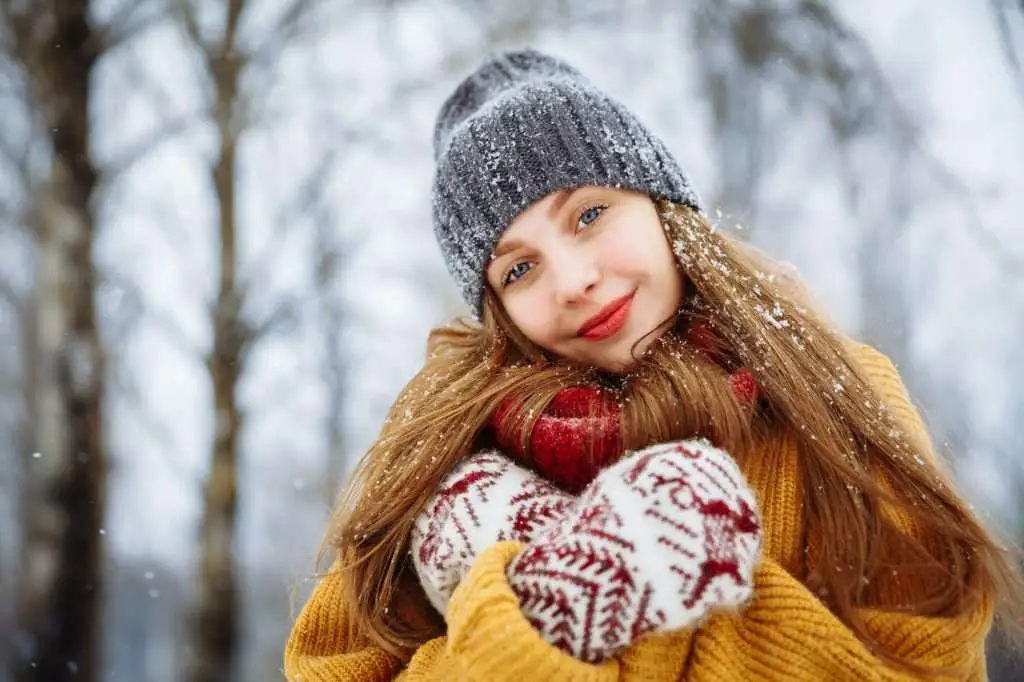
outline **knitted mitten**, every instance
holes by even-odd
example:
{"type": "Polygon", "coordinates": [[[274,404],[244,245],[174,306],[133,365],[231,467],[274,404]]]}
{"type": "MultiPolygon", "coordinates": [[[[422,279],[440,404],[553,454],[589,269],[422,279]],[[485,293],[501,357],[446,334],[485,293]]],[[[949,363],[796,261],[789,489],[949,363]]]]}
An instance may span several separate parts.
{"type": "Polygon", "coordinates": [[[632,454],[601,472],[562,519],[550,526],[513,561],[507,572],[524,614],[545,639],[584,661],[599,661],[622,650],[646,633],[676,630],[694,625],[713,607],[736,607],[751,595],[754,568],[760,552],[761,537],[754,496],[731,456],[704,443],[691,441],[653,446],[632,454]]]}
{"type": "Polygon", "coordinates": [[[596,662],[620,652],[645,633],[680,629],[695,624],[713,607],[738,606],[749,597],[761,540],[754,497],[729,455],[704,443],[691,441],[653,446],[631,454],[605,470],[575,499],[494,452],[473,457],[454,471],[418,521],[412,539],[413,559],[427,593],[440,612],[479,551],[499,540],[509,539],[527,543],[523,552],[507,567],[509,581],[524,614],[545,640],[582,660],[596,662]]]}
{"type": "Polygon", "coordinates": [[[496,542],[510,540],[528,543],[546,526],[563,517],[565,511],[575,503],[575,497],[562,491],[533,472],[516,465],[512,460],[493,450],[478,453],[458,465],[446,479],[417,519],[411,535],[411,554],[421,583],[431,603],[441,614],[445,614],[450,596],[474,563],[478,555],[496,542]]]}

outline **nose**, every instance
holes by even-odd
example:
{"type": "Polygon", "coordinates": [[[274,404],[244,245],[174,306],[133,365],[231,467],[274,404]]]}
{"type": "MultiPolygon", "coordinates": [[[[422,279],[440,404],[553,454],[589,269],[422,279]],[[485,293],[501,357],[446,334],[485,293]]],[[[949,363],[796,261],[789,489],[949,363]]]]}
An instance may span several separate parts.
{"type": "Polygon", "coordinates": [[[566,253],[554,263],[555,298],[559,305],[573,305],[585,299],[593,290],[600,280],[600,268],[597,262],[586,254],[577,250],[570,253],[566,253]]]}

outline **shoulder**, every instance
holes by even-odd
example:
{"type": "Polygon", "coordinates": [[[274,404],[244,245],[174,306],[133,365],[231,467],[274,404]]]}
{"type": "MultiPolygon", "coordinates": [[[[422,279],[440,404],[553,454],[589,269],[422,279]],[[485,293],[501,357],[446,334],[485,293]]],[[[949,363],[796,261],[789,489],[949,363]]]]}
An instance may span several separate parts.
{"type": "Polygon", "coordinates": [[[867,344],[850,340],[846,346],[856,367],[874,390],[884,409],[890,412],[899,428],[905,431],[911,443],[941,471],[947,471],[948,465],[936,453],[927,427],[920,410],[911,397],[898,369],[888,356],[867,344]]]}
{"type": "Polygon", "coordinates": [[[907,389],[897,367],[888,356],[868,344],[857,341],[849,340],[846,345],[856,369],[860,370],[862,374],[888,408],[900,411],[909,409],[917,413],[907,389]]]}

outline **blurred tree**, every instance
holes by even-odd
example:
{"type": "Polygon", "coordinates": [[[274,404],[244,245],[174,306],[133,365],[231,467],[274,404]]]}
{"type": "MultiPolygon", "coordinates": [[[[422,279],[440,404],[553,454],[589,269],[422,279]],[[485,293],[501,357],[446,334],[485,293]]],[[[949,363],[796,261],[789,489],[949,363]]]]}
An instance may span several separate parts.
{"type": "MultiPolygon", "coordinates": [[[[990,0],[990,7],[1008,68],[1014,78],[1021,105],[1024,106],[1024,0],[990,0]]],[[[1019,425],[1024,417],[1024,387],[1018,382],[1013,385],[1014,390],[1008,412],[1009,418],[1006,423],[1013,426],[1019,425]]],[[[1019,455],[1015,457],[1005,457],[1006,465],[1016,472],[1016,491],[1024,492],[1024,458],[1019,455]]],[[[1024,544],[1024,494],[1016,495],[1021,502],[1014,520],[1017,536],[1024,544]]],[[[1024,280],[1024,255],[1014,259],[1014,274],[1018,281],[1024,280]]],[[[1010,359],[1011,366],[1024,367],[1024,354],[1018,346],[1010,359]]],[[[1016,253],[1021,254],[1018,241],[1016,253]]]]}
{"type": "Polygon", "coordinates": [[[337,222],[332,214],[321,205],[314,211],[314,269],[324,354],[324,376],[327,398],[326,431],[326,447],[327,455],[323,489],[327,509],[332,507],[348,466],[343,418],[347,394],[347,381],[349,366],[349,355],[343,345],[343,334],[349,315],[344,304],[334,292],[338,275],[346,263],[345,255],[355,251],[349,244],[339,244],[333,227],[337,222]]]}
{"type": "Polygon", "coordinates": [[[990,0],[989,4],[999,37],[1000,43],[1009,67],[1014,77],[1018,95],[1024,105],[1024,0],[990,0]]]}
{"type": "Polygon", "coordinates": [[[760,201],[759,186],[769,168],[765,161],[781,153],[762,130],[787,128],[802,112],[811,111],[827,122],[850,209],[859,220],[864,233],[854,258],[860,275],[862,308],[859,335],[877,345],[900,364],[909,359],[907,328],[912,322],[905,274],[897,246],[911,213],[912,203],[922,190],[938,191],[958,200],[966,219],[961,223],[1007,274],[1024,272],[1019,262],[980,221],[974,198],[956,177],[924,148],[920,128],[893,91],[865,38],[852,28],[833,4],[822,0],[802,0],[798,2],[736,0],[701,4],[690,10],[699,78],[709,99],[720,167],[720,192],[712,203],[728,213],[756,221],[760,201]],[[877,157],[864,161],[863,155],[880,150],[887,182],[877,183],[877,157]]]}
{"type": "Polygon", "coordinates": [[[30,113],[29,140],[42,141],[45,148],[31,150],[47,160],[41,162],[28,152],[13,160],[23,170],[22,183],[31,188],[24,214],[36,256],[33,300],[22,300],[23,351],[31,364],[25,381],[28,427],[20,447],[27,460],[21,494],[21,570],[17,585],[17,634],[10,664],[15,680],[98,680],[98,644],[102,587],[103,524],[106,494],[107,454],[103,436],[104,355],[94,301],[97,277],[92,256],[95,235],[95,194],[101,178],[91,159],[91,125],[90,90],[106,37],[90,26],[87,2],[0,2],[0,45],[6,58],[17,65],[21,80],[11,83],[30,113]],[[29,172],[35,162],[45,166],[39,177],[29,172]]]}
{"type": "Polygon", "coordinates": [[[238,44],[239,27],[246,2],[239,0],[220,3],[224,21],[222,33],[214,39],[203,35],[199,24],[197,3],[183,0],[176,8],[210,82],[213,120],[219,142],[210,178],[218,209],[219,285],[212,311],[213,345],[205,360],[213,390],[215,425],[210,467],[203,500],[198,595],[190,628],[190,647],[185,678],[191,682],[210,682],[231,680],[238,635],[238,593],[233,552],[238,501],[237,494],[239,439],[243,417],[236,400],[237,383],[244,368],[244,355],[254,336],[241,314],[245,292],[240,289],[237,273],[236,165],[239,140],[244,130],[245,104],[240,94],[241,77],[247,57],[238,44]]]}
{"type": "MultiPolygon", "coordinates": [[[[217,214],[218,284],[211,310],[213,341],[205,361],[212,388],[215,426],[209,469],[203,496],[197,593],[190,623],[186,679],[190,682],[221,682],[237,678],[240,637],[240,587],[234,552],[237,530],[240,445],[246,414],[239,401],[238,387],[256,343],[294,322],[300,316],[299,303],[292,298],[281,300],[271,311],[254,321],[252,297],[256,280],[266,275],[267,260],[274,257],[274,244],[269,244],[255,266],[243,271],[239,249],[240,201],[239,156],[247,138],[260,124],[260,88],[252,86],[272,67],[297,37],[314,28],[309,24],[318,0],[295,0],[284,4],[274,21],[258,35],[244,26],[259,26],[258,13],[269,9],[249,0],[227,0],[213,4],[196,0],[174,0],[174,13],[193,51],[204,83],[208,86],[208,112],[217,139],[209,178],[217,214]]],[[[313,163],[314,172],[286,209],[304,211],[311,187],[320,186],[330,165],[313,163]]],[[[274,222],[278,235],[291,226],[294,215],[282,213],[274,222]]]]}
{"type": "Polygon", "coordinates": [[[759,187],[770,166],[767,162],[781,152],[764,132],[766,128],[783,130],[804,112],[812,111],[825,121],[838,155],[840,176],[852,211],[862,218],[866,233],[855,256],[865,305],[862,309],[860,335],[879,346],[899,363],[907,357],[906,327],[909,317],[902,285],[893,269],[893,246],[908,215],[908,187],[897,174],[918,144],[918,130],[893,94],[865,39],[847,24],[830,3],[819,0],[797,2],[747,2],[705,3],[693,10],[692,33],[697,44],[696,54],[700,81],[709,98],[720,166],[720,194],[713,203],[731,214],[756,222],[760,198],[759,187]],[[892,171],[891,183],[884,184],[889,193],[875,194],[862,184],[863,172],[856,155],[864,143],[884,146],[892,171]],[[781,100],[785,107],[771,106],[781,100]]]}
{"type": "MultiPolygon", "coordinates": [[[[31,190],[36,180],[26,161],[36,136],[15,133],[18,125],[0,126],[0,177],[5,180],[0,207],[0,355],[0,681],[7,682],[13,672],[12,662],[18,644],[27,644],[28,636],[18,636],[17,600],[21,553],[23,484],[34,446],[32,411],[33,377],[37,366],[35,336],[37,324],[34,297],[32,236],[28,230],[28,199],[36,194],[31,190]]],[[[8,93],[0,119],[12,123],[28,121],[27,102],[14,86],[22,74],[15,64],[5,62],[2,71],[4,90],[8,93]]]]}

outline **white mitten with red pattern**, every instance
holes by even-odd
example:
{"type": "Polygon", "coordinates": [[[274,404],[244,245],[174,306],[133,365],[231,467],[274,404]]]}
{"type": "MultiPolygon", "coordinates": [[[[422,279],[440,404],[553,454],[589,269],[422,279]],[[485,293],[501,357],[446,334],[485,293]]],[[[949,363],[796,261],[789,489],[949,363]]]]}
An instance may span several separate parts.
{"type": "Polygon", "coordinates": [[[712,608],[738,607],[752,594],[753,574],[760,553],[761,534],[754,496],[730,455],[703,442],[689,441],[652,446],[628,456],[601,472],[562,519],[549,527],[509,565],[507,572],[513,590],[519,597],[522,612],[546,640],[584,661],[596,662],[620,652],[646,633],[677,630],[697,624],[712,608]]]}
{"type": "Polygon", "coordinates": [[[562,491],[535,473],[519,466],[496,450],[479,452],[458,465],[446,479],[417,519],[411,535],[411,554],[421,583],[431,603],[441,614],[445,614],[449,599],[480,553],[497,542],[511,540],[527,543],[539,536],[544,528],[560,518],[575,502],[574,496],[562,491]]]}
{"type": "Polygon", "coordinates": [[[454,470],[418,521],[412,538],[413,560],[430,599],[443,614],[449,597],[480,551],[501,539],[517,540],[528,544],[506,571],[523,613],[545,640],[584,661],[596,662],[620,652],[646,633],[676,630],[694,625],[712,608],[736,607],[748,599],[762,541],[754,497],[731,456],[701,441],[688,441],[653,446],[629,455],[601,472],[576,500],[496,453],[481,453],[454,470]]]}

